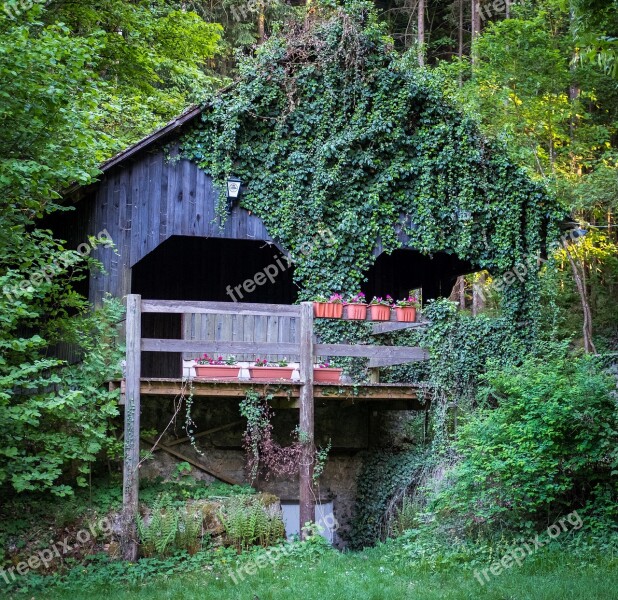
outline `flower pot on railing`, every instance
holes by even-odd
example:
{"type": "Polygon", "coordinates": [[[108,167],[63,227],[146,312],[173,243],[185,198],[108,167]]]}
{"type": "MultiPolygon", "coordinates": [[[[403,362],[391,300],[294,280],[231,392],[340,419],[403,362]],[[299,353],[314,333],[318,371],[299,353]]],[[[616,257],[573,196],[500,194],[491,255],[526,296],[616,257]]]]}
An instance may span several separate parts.
{"type": "Polygon", "coordinates": [[[240,367],[235,365],[211,365],[207,364],[205,365],[194,365],[196,377],[201,378],[218,379],[231,380],[238,379],[240,370],[240,367]]]}
{"type": "Polygon", "coordinates": [[[325,302],[314,302],[314,316],[318,318],[342,318],[343,314],[343,303],[325,302]]]}
{"type": "Polygon", "coordinates": [[[337,368],[332,368],[316,367],[313,371],[313,377],[315,383],[339,383],[341,379],[341,376],[343,369],[337,368]]]}
{"type": "Polygon", "coordinates": [[[380,304],[376,304],[369,307],[371,320],[376,321],[390,321],[391,311],[390,307],[385,305],[380,304]]]}
{"type": "Polygon", "coordinates": [[[367,305],[359,303],[351,303],[346,305],[346,311],[347,319],[352,320],[365,320],[367,315],[367,305]]]}
{"type": "Polygon", "coordinates": [[[391,308],[393,304],[393,298],[387,294],[385,298],[374,296],[369,307],[370,315],[370,319],[374,321],[389,321],[391,317],[391,308]]]}
{"type": "Polygon", "coordinates": [[[416,307],[396,307],[395,310],[397,321],[402,322],[409,322],[411,323],[416,321],[416,307]]]}
{"type": "Polygon", "coordinates": [[[249,368],[250,378],[258,380],[277,380],[281,379],[290,380],[292,379],[293,367],[269,366],[254,366],[249,368]]]}
{"type": "Polygon", "coordinates": [[[318,318],[342,318],[343,314],[343,298],[341,294],[332,294],[329,298],[322,296],[317,297],[314,302],[314,316],[318,318]]]}

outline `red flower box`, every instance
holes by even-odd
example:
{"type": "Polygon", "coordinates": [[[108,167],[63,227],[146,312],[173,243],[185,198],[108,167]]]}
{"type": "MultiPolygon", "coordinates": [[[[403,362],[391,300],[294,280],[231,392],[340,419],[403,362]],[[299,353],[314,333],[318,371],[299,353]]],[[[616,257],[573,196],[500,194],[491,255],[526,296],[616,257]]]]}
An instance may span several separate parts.
{"type": "Polygon", "coordinates": [[[343,304],[339,302],[338,303],[328,302],[314,302],[314,316],[317,318],[342,318],[343,314],[343,304]]]}
{"type": "Polygon", "coordinates": [[[249,367],[250,379],[267,380],[274,380],[281,379],[290,380],[292,379],[293,367],[266,366],[258,367],[249,367]]]}
{"type": "Polygon", "coordinates": [[[358,303],[358,304],[353,303],[346,305],[347,309],[347,318],[350,320],[365,320],[367,315],[367,305],[358,303]]]}
{"type": "Polygon", "coordinates": [[[240,370],[240,367],[235,365],[201,365],[197,364],[193,366],[195,367],[196,377],[203,378],[222,379],[229,380],[238,379],[240,370]]]}
{"type": "Polygon", "coordinates": [[[313,373],[314,382],[319,383],[339,383],[341,379],[341,376],[343,369],[337,368],[314,368],[313,373]]]}
{"type": "Polygon", "coordinates": [[[374,305],[370,305],[370,316],[371,320],[378,321],[389,321],[391,316],[391,310],[388,306],[381,304],[374,305]]]}
{"type": "Polygon", "coordinates": [[[416,307],[395,307],[397,321],[402,322],[416,322],[416,307]]]}

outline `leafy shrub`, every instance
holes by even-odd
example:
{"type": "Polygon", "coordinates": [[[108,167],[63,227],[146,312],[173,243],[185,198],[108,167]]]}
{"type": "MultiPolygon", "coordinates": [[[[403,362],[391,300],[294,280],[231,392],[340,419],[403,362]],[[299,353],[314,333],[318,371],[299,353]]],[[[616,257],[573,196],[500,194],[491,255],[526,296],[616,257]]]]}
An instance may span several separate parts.
{"type": "Polygon", "coordinates": [[[475,530],[487,527],[533,527],[549,522],[573,510],[585,507],[588,514],[615,512],[618,477],[618,426],[614,380],[605,374],[592,357],[553,357],[543,359],[529,358],[521,366],[490,371],[485,377],[486,388],[482,391],[486,408],[470,416],[469,421],[461,427],[456,445],[461,459],[448,476],[453,484],[445,486],[436,499],[435,508],[442,516],[462,518],[464,527],[475,530]]]}
{"type": "MultiPolygon", "coordinates": [[[[18,492],[46,490],[61,496],[72,493],[71,482],[84,487],[93,464],[103,451],[115,456],[120,448],[111,433],[112,421],[118,414],[118,392],[109,391],[104,384],[119,375],[121,353],[116,341],[116,326],[122,317],[123,309],[119,300],[107,301],[102,309],[91,314],[84,312],[76,316],[58,316],[46,325],[56,331],[42,332],[43,325],[34,321],[29,324],[48,339],[37,334],[27,338],[19,337],[12,329],[25,322],[17,320],[9,326],[0,325],[0,345],[2,352],[0,363],[0,485],[9,485],[18,492]],[[55,343],[76,343],[83,358],[72,366],[43,355],[53,354],[55,343]],[[71,480],[66,476],[71,471],[71,480]]],[[[5,306],[8,301],[0,295],[0,312],[8,314],[14,309],[5,306]]],[[[18,303],[14,307],[17,312],[27,309],[18,303]]]]}
{"type": "Polygon", "coordinates": [[[285,529],[279,504],[264,505],[258,496],[235,496],[226,501],[218,516],[223,524],[229,542],[239,550],[246,549],[252,545],[269,546],[281,541],[285,536],[285,529]]]}
{"type": "Polygon", "coordinates": [[[391,536],[398,536],[415,527],[418,523],[418,505],[410,496],[404,495],[401,504],[395,508],[395,513],[389,527],[391,536]]]}

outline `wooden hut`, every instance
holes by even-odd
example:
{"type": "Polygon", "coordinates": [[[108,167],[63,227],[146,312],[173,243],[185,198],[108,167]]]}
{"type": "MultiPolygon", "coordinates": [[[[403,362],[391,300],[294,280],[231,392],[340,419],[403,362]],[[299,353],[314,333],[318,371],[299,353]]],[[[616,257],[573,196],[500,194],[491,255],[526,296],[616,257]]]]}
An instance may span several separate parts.
{"type": "MultiPolygon", "coordinates": [[[[261,219],[236,204],[221,228],[215,210],[217,198],[212,179],[193,162],[173,157],[178,138],[200,116],[200,108],[195,108],[103,164],[100,179],[95,184],[70,190],[65,197],[75,210],[55,217],[48,225],[73,249],[97,236],[113,242],[114,248],[100,244],[92,254],[104,265],[104,271],[93,273],[83,290],[96,306],[107,294],[128,299],[126,381],[121,382],[125,407],[125,502],[128,538],[125,556],[134,556],[135,546],[130,524],[137,508],[137,468],[141,421],[155,428],[169,419],[172,398],[182,395],[187,375],[186,360],[204,351],[228,351],[248,357],[257,353],[292,356],[299,364],[299,379],[284,386],[270,385],[269,392],[281,408],[300,409],[300,416],[285,410],[280,419],[296,421],[311,435],[305,456],[310,457],[317,442],[331,438],[334,444],[320,500],[333,503],[336,519],[345,527],[349,521],[354,501],[355,478],[360,467],[360,452],[378,443],[389,411],[425,408],[422,395],[413,387],[381,384],[376,380],[362,387],[343,384],[329,387],[314,385],[311,369],[315,355],[367,357],[375,367],[426,359],[423,349],[367,346],[320,345],[313,335],[310,307],[293,306],[298,296],[293,277],[294,265],[286,261],[287,252],[270,235],[261,219]],[[262,271],[267,276],[261,285],[244,286],[262,271]],[[276,279],[267,277],[272,264],[278,265],[276,279]],[[153,400],[140,408],[140,398],[153,400]],[[314,437],[314,418],[319,423],[314,437]]],[[[166,437],[162,446],[168,455],[187,461],[209,476],[234,483],[243,482],[241,441],[242,423],[238,423],[237,402],[255,383],[196,382],[193,391],[196,398],[213,401],[197,411],[198,429],[214,438],[204,456],[197,456],[190,447],[183,449],[181,436],[172,442],[166,437]]],[[[386,255],[376,239],[374,266],[369,270],[364,290],[367,295],[406,295],[412,289],[421,288],[425,299],[449,295],[458,276],[472,271],[472,266],[451,254],[437,253],[429,258],[409,247],[386,255]]],[[[300,523],[313,517],[313,493],[310,467],[305,468],[293,487],[277,482],[258,482],[262,489],[274,492],[291,505],[300,504],[300,523]]],[[[387,323],[375,327],[375,334],[409,326],[387,323]]]]}

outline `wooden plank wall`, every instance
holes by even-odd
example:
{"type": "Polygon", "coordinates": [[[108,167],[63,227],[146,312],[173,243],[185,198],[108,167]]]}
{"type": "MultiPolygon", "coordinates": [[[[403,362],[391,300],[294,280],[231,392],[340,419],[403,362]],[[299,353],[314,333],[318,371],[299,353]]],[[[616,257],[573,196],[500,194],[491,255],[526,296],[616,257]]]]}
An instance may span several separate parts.
{"type": "MultiPolygon", "coordinates": [[[[233,314],[224,315],[214,314],[184,314],[183,319],[183,339],[192,340],[223,341],[284,342],[297,344],[299,340],[299,325],[297,317],[283,316],[268,316],[233,314]]],[[[298,359],[279,355],[267,355],[260,357],[272,361],[287,358],[292,361],[298,359]]],[[[235,357],[240,361],[253,360],[255,356],[247,354],[240,354],[235,357]]],[[[197,358],[200,354],[190,353],[183,353],[183,359],[190,359],[197,358]]]]}
{"type": "Polygon", "coordinates": [[[131,292],[131,268],[144,257],[173,235],[266,241],[272,241],[261,219],[236,205],[222,229],[216,219],[215,210],[217,194],[212,181],[196,164],[186,160],[167,161],[163,150],[149,153],[145,152],[134,162],[129,162],[104,174],[89,196],[84,197],[75,206],[76,210],[54,221],[52,227],[58,237],[67,240],[67,248],[74,248],[106,229],[116,246],[116,251],[101,246],[91,254],[103,264],[106,273],[94,273],[90,281],[90,300],[98,304],[107,292],[120,298],[131,292]]]}
{"type": "MultiPolygon", "coordinates": [[[[74,212],[61,215],[51,221],[51,227],[59,238],[67,240],[67,248],[74,248],[106,229],[116,246],[116,251],[106,248],[98,248],[92,253],[103,265],[105,273],[96,273],[91,277],[89,294],[91,301],[98,305],[106,292],[120,298],[131,292],[131,268],[143,258],[172,236],[209,237],[273,242],[262,220],[236,205],[221,229],[215,213],[217,192],[210,177],[191,161],[177,159],[169,160],[162,149],[144,152],[105,173],[97,184],[76,203],[74,212]]],[[[374,255],[381,255],[382,247],[377,239],[374,255]]],[[[403,243],[407,244],[408,238],[401,230],[398,235],[403,243]]],[[[174,155],[176,151],[173,147],[169,154],[174,155]]]]}

